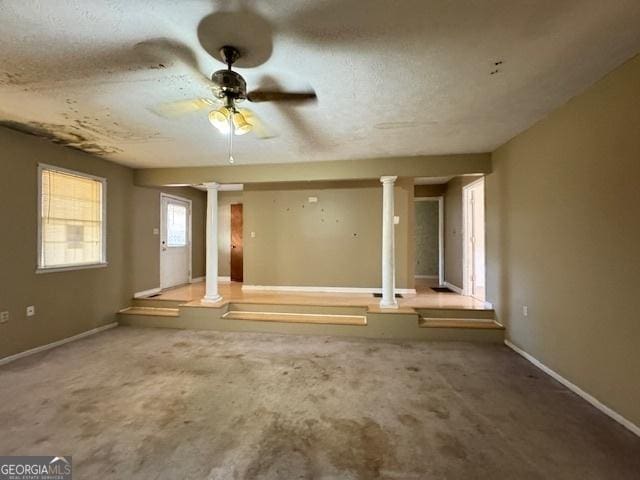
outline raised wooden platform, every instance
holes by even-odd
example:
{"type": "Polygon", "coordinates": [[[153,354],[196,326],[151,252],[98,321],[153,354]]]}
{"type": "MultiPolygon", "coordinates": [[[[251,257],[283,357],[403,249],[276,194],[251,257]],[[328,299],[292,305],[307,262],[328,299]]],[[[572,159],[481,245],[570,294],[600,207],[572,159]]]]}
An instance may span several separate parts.
{"type": "Polygon", "coordinates": [[[187,329],[206,329],[226,331],[268,332],[313,335],[347,336],[404,340],[428,340],[493,342],[502,343],[504,339],[504,327],[495,321],[495,313],[492,309],[455,307],[451,308],[415,308],[406,306],[396,309],[380,309],[378,305],[367,298],[365,304],[359,295],[352,301],[342,297],[335,301],[331,301],[335,296],[320,297],[321,301],[311,301],[318,295],[283,295],[280,303],[275,302],[276,294],[252,297],[248,301],[226,300],[213,305],[195,301],[185,302],[169,298],[135,299],[134,306],[120,311],[120,322],[124,325],[187,329]]]}
{"type": "MultiPolygon", "coordinates": [[[[243,289],[243,285],[239,283],[219,283],[218,287],[222,300],[214,304],[200,302],[204,295],[204,282],[171,288],[150,299],[160,306],[157,302],[168,301],[210,308],[217,308],[228,303],[259,304],[270,304],[281,305],[286,304],[319,306],[323,305],[334,306],[342,306],[367,307],[369,311],[384,312],[388,309],[381,309],[379,305],[380,299],[369,293],[350,293],[252,290],[243,289]]],[[[485,303],[470,297],[452,293],[441,293],[433,291],[427,286],[417,288],[417,294],[407,294],[398,300],[399,307],[396,312],[412,313],[417,309],[461,309],[480,310],[485,309],[485,303]]]]}

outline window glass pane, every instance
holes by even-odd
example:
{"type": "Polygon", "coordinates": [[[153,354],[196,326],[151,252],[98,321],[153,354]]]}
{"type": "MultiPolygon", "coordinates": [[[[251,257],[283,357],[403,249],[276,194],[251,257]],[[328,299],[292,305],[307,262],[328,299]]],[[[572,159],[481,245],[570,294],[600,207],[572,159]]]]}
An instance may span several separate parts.
{"type": "Polygon", "coordinates": [[[41,173],[41,252],[39,266],[43,268],[61,267],[79,265],[100,263],[104,262],[102,245],[103,213],[102,196],[103,184],[101,180],[47,168],[42,168],[41,173]]]}
{"type": "Polygon", "coordinates": [[[185,206],[171,203],[169,203],[167,207],[167,245],[170,247],[186,246],[187,242],[187,209],[185,206]]]}

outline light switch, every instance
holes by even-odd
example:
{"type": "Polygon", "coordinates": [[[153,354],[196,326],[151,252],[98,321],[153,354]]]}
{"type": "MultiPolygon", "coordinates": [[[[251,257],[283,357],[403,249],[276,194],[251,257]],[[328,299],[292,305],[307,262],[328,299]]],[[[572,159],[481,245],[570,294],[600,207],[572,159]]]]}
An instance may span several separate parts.
{"type": "Polygon", "coordinates": [[[27,306],[26,309],[26,315],[27,317],[34,316],[35,314],[35,306],[27,306]]]}
{"type": "Polygon", "coordinates": [[[400,217],[398,216],[394,216],[394,225],[398,225],[400,222],[400,217]]]}

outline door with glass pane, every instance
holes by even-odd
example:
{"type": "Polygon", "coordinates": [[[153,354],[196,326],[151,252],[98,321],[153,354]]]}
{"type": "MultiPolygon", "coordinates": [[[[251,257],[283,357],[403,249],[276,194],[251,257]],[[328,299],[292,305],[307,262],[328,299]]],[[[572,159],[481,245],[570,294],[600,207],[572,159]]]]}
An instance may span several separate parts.
{"type": "Polygon", "coordinates": [[[191,203],[187,200],[161,193],[161,234],[160,257],[160,285],[163,289],[188,283],[190,279],[191,257],[191,203]]]}

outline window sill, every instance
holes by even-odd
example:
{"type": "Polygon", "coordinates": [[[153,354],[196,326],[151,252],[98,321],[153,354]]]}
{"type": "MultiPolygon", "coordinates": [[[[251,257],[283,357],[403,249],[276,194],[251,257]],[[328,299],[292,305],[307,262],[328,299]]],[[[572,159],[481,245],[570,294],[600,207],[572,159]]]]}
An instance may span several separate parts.
{"type": "Polygon", "coordinates": [[[59,267],[41,268],[37,268],[35,272],[37,274],[42,274],[60,272],[77,270],[81,270],[99,268],[103,268],[108,266],[107,261],[102,263],[88,264],[75,265],[59,267]]]}

